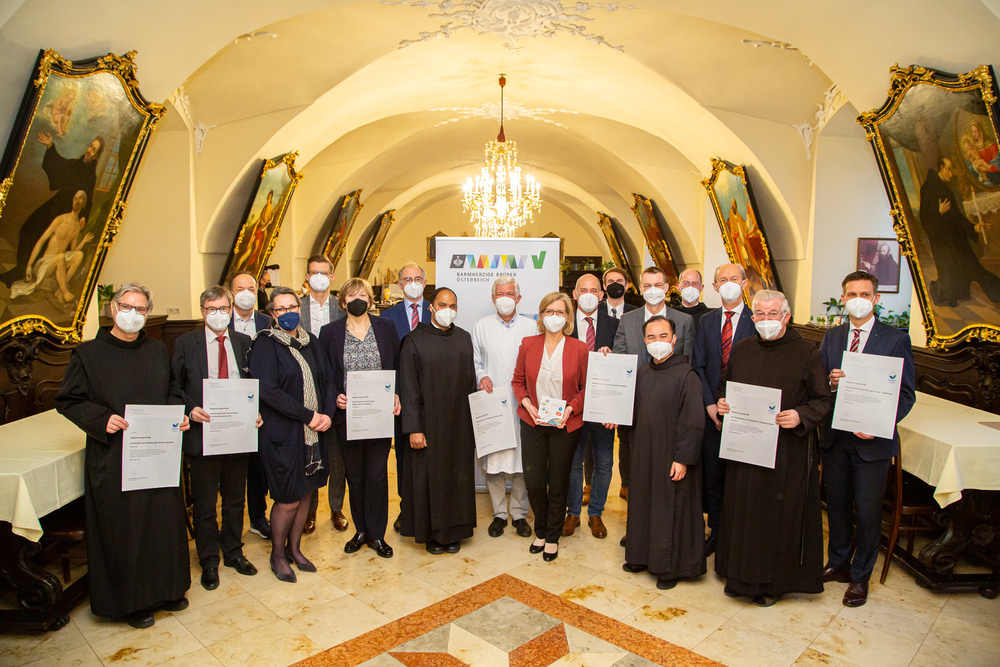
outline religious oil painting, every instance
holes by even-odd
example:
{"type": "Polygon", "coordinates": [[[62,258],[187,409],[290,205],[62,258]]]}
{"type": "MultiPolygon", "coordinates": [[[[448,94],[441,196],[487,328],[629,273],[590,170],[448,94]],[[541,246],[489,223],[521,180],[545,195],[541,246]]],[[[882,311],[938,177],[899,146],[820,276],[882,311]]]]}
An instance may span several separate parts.
{"type": "Polygon", "coordinates": [[[139,91],[133,52],[75,61],[66,60],[53,50],[40,52],[0,165],[0,338],[38,332],[64,342],[80,341],[87,309],[105,256],[119,230],[132,181],[154,127],[165,111],[163,106],[148,102],[139,91]]]}
{"type": "Polygon", "coordinates": [[[615,225],[615,220],[603,212],[598,212],[599,219],[598,224],[608,245],[611,257],[615,264],[625,270],[629,277],[629,283],[636,284],[637,276],[632,267],[615,225]]]}
{"type": "Polygon", "coordinates": [[[259,281],[278,237],[279,230],[289,202],[302,175],[295,170],[295,160],[299,154],[295,151],[265,161],[243,217],[235,240],[220,281],[224,286],[237,273],[245,271],[254,275],[259,281]]]}
{"type": "Polygon", "coordinates": [[[674,286],[678,283],[678,272],[668,245],[665,239],[666,227],[665,223],[651,200],[641,195],[633,193],[635,203],[632,209],[637,219],[651,257],[656,265],[665,272],[667,285],[674,286]]]}
{"type": "Polygon", "coordinates": [[[343,254],[350,234],[358,215],[363,205],[360,200],[363,190],[359,189],[342,197],[334,208],[332,215],[334,219],[330,233],[323,249],[322,254],[330,259],[335,269],[343,254]]]}
{"type": "Polygon", "coordinates": [[[924,321],[929,348],[947,349],[974,339],[1000,341],[1000,186],[1000,148],[997,141],[997,85],[992,67],[984,65],[963,74],[951,74],[915,65],[905,68],[891,67],[889,97],[880,108],[863,113],[858,118],[872,144],[890,203],[894,227],[903,255],[908,259],[924,321]]]}
{"type": "Polygon", "coordinates": [[[368,279],[379,256],[386,237],[391,226],[394,221],[395,208],[385,212],[380,215],[375,223],[373,233],[365,250],[360,268],[357,274],[357,277],[368,279]]]}
{"type": "Polygon", "coordinates": [[[729,260],[744,267],[748,281],[746,296],[748,303],[758,290],[781,290],[780,282],[744,165],[734,165],[717,158],[712,158],[713,171],[710,177],[701,181],[708,191],[719,225],[729,260]]]}
{"type": "Polygon", "coordinates": [[[900,252],[898,240],[894,238],[858,238],[856,270],[865,271],[875,276],[878,281],[878,292],[883,293],[898,293],[900,276],[900,252]]]}

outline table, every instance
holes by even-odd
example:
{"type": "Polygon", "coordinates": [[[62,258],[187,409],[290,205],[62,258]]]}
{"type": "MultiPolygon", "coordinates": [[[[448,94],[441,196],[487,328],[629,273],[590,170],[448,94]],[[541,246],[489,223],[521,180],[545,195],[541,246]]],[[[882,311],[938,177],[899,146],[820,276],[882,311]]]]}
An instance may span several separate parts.
{"type": "Polygon", "coordinates": [[[0,426],[0,574],[15,590],[19,606],[18,610],[0,610],[0,627],[7,631],[60,629],[68,622],[68,613],[87,593],[87,576],[82,576],[65,590],[59,579],[35,563],[34,558],[42,550],[38,541],[42,535],[40,518],[84,495],[85,433],[53,410],[0,426]]]}

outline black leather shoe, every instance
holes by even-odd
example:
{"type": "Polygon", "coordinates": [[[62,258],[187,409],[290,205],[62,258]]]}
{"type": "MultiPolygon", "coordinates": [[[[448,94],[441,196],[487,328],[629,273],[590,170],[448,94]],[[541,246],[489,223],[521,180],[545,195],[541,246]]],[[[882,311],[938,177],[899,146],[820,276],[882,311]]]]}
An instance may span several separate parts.
{"type": "Polygon", "coordinates": [[[780,596],[759,595],[752,598],[752,603],[759,607],[769,607],[774,605],[778,600],[780,596]]]}
{"type": "Polygon", "coordinates": [[[540,545],[535,545],[534,543],[529,546],[529,553],[534,554],[542,553],[544,549],[544,542],[540,545]]]}
{"type": "Polygon", "coordinates": [[[160,606],[161,609],[172,612],[179,612],[189,607],[189,603],[186,597],[182,596],[176,600],[164,602],[160,606]]]}
{"type": "Polygon", "coordinates": [[[444,551],[450,554],[454,554],[459,552],[461,547],[460,542],[457,541],[444,545],[444,551]]]}
{"type": "Polygon", "coordinates": [[[355,534],[355,536],[344,545],[344,552],[349,554],[358,552],[366,542],[366,538],[365,534],[360,532],[355,534]]]}
{"type": "Polygon", "coordinates": [[[432,541],[428,541],[425,547],[427,552],[433,555],[439,555],[443,554],[445,550],[444,546],[436,542],[432,541]]]}
{"type": "Polygon", "coordinates": [[[151,627],[155,621],[152,613],[147,610],[142,610],[144,611],[135,612],[128,615],[127,620],[128,625],[134,628],[141,629],[151,627]]]}
{"type": "Polygon", "coordinates": [[[293,559],[294,563],[299,571],[313,573],[317,572],[316,566],[310,561],[303,556],[303,561],[301,562],[297,561],[293,559]]]}
{"type": "Polygon", "coordinates": [[[257,568],[242,554],[233,560],[224,560],[224,566],[234,568],[240,575],[251,576],[258,574],[257,568]]]}
{"type": "Polygon", "coordinates": [[[625,547],[626,545],[626,536],[624,536],[621,538],[620,545],[621,547],[625,547]]]}
{"type": "Polygon", "coordinates": [[[558,556],[558,547],[555,552],[551,552],[543,551],[543,560],[546,562],[551,562],[555,560],[558,556]]]}
{"type": "Polygon", "coordinates": [[[513,527],[516,529],[516,534],[521,537],[530,537],[532,534],[532,530],[526,519],[517,519],[512,522],[513,527]]]}
{"type": "Polygon", "coordinates": [[[290,583],[296,583],[297,578],[294,572],[292,571],[287,574],[281,574],[276,571],[272,562],[271,567],[272,571],[275,575],[278,580],[283,582],[290,583]]]}
{"type": "Polygon", "coordinates": [[[715,552],[717,547],[717,536],[713,530],[705,541],[705,548],[704,546],[705,557],[707,558],[715,552]]]}
{"type": "Polygon", "coordinates": [[[401,515],[402,514],[398,515],[393,524],[393,528],[395,532],[399,533],[400,532],[402,523],[401,519],[401,515]]]}
{"type": "Polygon", "coordinates": [[[678,582],[678,579],[658,579],[656,586],[660,590],[669,590],[675,588],[678,582]]]}
{"type": "Polygon", "coordinates": [[[828,567],[823,570],[823,583],[832,582],[851,583],[851,578],[849,569],[845,568],[834,568],[828,567]]]}
{"type": "Polygon", "coordinates": [[[205,590],[214,590],[218,588],[220,584],[220,580],[217,567],[204,567],[201,576],[201,584],[205,590]]]}
{"type": "Polygon", "coordinates": [[[383,540],[379,539],[367,542],[367,546],[375,551],[378,556],[382,558],[392,558],[393,554],[393,549],[383,540]]]}
{"type": "Polygon", "coordinates": [[[507,519],[502,519],[496,516],[488,527],[488,535],[495,538],[503,535],[505,527],[507,526],[507,519]]]}
{"type": "Polygon", "coordinates": [[[645,565],[631,564],[627,562],[623,564],[622,569],[627,572],[632,573],[636,573],[645,571],[648,567],[645,565]]]}
{"type": "Polygon", "coordinates": [[[866,604],[869,586],[868,582],[851,582],[845,594],[843,600],[844,606],[851,607],[859,607],[866,604]]]}

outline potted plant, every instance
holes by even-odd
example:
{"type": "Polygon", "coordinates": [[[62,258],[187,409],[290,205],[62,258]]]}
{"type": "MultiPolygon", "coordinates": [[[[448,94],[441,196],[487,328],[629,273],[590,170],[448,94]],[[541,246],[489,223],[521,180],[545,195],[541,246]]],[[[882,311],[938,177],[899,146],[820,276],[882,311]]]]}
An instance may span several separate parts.
{"type": "Polygon", "coordinates": [[[98,285],[97,294],[99,306],[101,309],[101,314],[106,317],[110,318],[110,303],[114,296],[116,289],[113,284],[98,285]]]}

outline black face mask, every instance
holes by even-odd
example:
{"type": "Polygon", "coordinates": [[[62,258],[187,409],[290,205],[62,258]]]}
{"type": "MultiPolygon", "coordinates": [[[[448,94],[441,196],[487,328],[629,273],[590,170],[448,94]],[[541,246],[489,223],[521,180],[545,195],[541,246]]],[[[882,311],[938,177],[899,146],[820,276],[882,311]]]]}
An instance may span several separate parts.
{"type": "Polygon", "coordinates": [[[614,299],[618,299],[623,297],[626,291],[625,285],[615,282],[608,285],[605,290],[609,298],[614,299]]]}
{"type": "Polygon", "coordinates": [[[356,299],[347,303],[346,305],[348,313],[356,317],[359,317],[368,311],[368,304],[366,300],[362,299],[356,299]]]}

